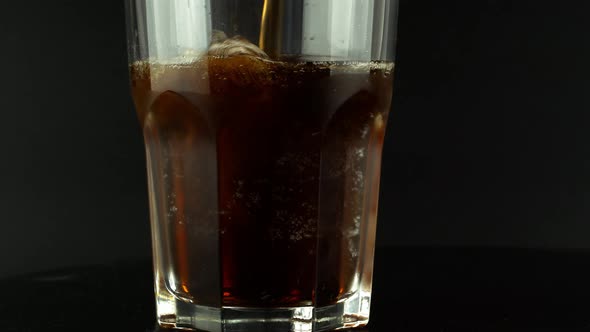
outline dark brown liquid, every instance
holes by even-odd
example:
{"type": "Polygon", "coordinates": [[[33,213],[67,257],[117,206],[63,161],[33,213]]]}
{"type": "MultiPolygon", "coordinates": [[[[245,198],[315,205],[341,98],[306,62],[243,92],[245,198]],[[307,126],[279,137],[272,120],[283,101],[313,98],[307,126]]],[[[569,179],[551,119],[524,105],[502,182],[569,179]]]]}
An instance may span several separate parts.
{"type": "Polygon", "coordinates": [[[198,304],[260,307],[271,306],[325,305],[334,303],[357,290],[366,257],[373,258],[366,250],[375,221],[381,152],[386,120],[392,92],[391,63],[335,63],[290,61],[274,62],[245,55],[227,57],[205,57],[187,64],[175,65],[140,62],[132,67],[133,94],[144,131],[150,167],[153,228],[156,236],[163,239],[155,247],[161,273],[174,293],[198,304]]]}

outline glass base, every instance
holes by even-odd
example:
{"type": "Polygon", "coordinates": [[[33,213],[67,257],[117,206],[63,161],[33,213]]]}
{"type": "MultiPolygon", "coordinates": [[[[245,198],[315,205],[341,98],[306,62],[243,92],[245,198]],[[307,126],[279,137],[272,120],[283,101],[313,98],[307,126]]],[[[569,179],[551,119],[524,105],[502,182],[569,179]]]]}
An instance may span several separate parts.
{"type": "Polygon", "coordinates": [[[334,305],[319,307],[310,306],[279,308],[213,307],[197,305],[183,301],[172,296],[163,296],[159,293],[157,306],[158,316],[158,322],[162,327],[213,332],[250,332],[254,331],[281,332],[312,332],[365,326],[368,322],[370,302],[370,293],[359,292],[334,305]]]}

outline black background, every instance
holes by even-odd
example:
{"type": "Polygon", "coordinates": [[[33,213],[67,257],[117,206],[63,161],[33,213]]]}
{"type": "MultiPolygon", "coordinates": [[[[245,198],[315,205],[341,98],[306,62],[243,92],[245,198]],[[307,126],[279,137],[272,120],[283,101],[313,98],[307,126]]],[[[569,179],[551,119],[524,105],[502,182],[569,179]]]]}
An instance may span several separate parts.
{"type": "MultiPolygon", "coordinates": [[[[590,209],[585,206],[590,197],[590,176],[585,172],[590,160],[589,101],[590,81],[589,1],[477,0],[401,0],[395,93],[384,154],[378,240],[381,245],[414,246],[489,246],[547,248],[590,248],[590,209]]],[[[61,1],[8,1],[0,9],[0,113],[0,217],[1,276],[75,265],[88,265],[150,256],[150,243],[143,143],[129,95],[123,1],[61,1]]]]}

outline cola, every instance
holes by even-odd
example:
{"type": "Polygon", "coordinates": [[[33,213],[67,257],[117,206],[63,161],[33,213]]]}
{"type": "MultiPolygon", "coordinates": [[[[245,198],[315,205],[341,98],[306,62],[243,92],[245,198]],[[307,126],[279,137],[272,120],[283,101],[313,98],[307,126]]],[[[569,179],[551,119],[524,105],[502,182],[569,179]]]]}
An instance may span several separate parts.
{"type": "Polygon", "coordinates": [[[392,62],[368,62],[323,61],[309,57],[284,57],[272,60],[262,54],[219,45],[216,52],[167,61],[138,61],[131,66],[132,91],[146,144],[148,162],[150,201],[157,282],[174,296],[189,302],[207,306],[269,307],[322,306],[337,303],[357,291],[370,277],[373,251],[382,145],[392,92],[392,62]]]}

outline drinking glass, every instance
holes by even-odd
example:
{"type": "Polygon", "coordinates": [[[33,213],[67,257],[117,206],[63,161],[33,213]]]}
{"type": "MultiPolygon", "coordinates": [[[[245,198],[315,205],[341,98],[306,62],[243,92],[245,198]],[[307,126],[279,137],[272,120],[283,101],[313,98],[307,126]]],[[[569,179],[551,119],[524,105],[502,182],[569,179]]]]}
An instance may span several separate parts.
{"type": "Polygon", "coordinates": [[[157,317],[160,326],[215,331],[318,331],[367,325],[369,318],[382,145],[391,101],[397,0],[126,0],[131,89],[145,141],[147,161],[157,317]]]}

